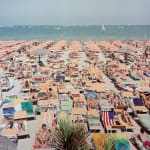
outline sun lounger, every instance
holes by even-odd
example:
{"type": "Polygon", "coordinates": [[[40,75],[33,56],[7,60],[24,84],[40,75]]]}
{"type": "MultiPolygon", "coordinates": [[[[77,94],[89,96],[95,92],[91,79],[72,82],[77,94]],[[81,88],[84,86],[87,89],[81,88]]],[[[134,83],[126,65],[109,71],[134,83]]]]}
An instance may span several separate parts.
{"type": "Polygon", "coordinates": [[[101,126],[100,121],[99,111],[95,109],[93,110],[88,111],[88,122],[89,130],[93,132],[93,131],[96,132],[101,130],[101,126]]]}
{"type": "Polygon", "coordinates": [[[49,107],[49,100],[41,100],[37,102],[37,108],[35,110],[36,113],[39,113],[47,111],[49,107]]]}
{"type": "Polygon", "coordinates": [[[59,94],[69,93],[69,90],[68,89],[60,88],[58,90],[59,94]]]}
{"type": "Polygon", "coordinates": [[[45,100],[49,97],[47,97],[47,93],[43,91],[44,92],[39,92],[37,97],[38,97],[39,100],[45,100]]]}
{"type": "MultiPolygon", "coordinates": [[[[28,115],[27,117],[27,112],[25,111],[18,111],[20,112],[15,112],[14,115],[14,119],[17,123],[18,120],[25,119],[27,122],[28,115]]],[[[27,124],[25,127],[25,131],[21,131],[23,130],[19,131],[17,130],[18,139],[20,137],[26,137],[24,136],[29,137],[29,135],[30,137],[29,132],[27,124]]]]}
{"type": "Polygon", "coordinates": [[[60,82],[61,80],[65,81],[65,77],[63,76],[56,76],[56,82],[60,82]]]}
{"type": "Polygon", "coordinates": [[[84,108],[79,108],[76,107],[72,108],[72,115],[85,115],[85,108],[83,107],[84,108]]]}
{"type": "Polygon", "coordinates": [[[7,91],[11,90],[14,86],[14,79],[13,78],[9,78],[9,84],[7,85],[2,86],[1,90],[5,92],[6,91],[7,91]]]}
{"type": "Polygon", "coordinates": [[[69,101],[61,101],[61,105],[60,106],[62,111],[69,111],[70,112],[72,108],[73,102],[72,100],[67,100],[69,101]]]}
{"type": "MultiPolygon", "coordinates": [[[[126,122],[123,121],[121,117],[121,114],[118,114],[118,118],[121,125],[125,126],[125,129],[134,129],[134,127],[133,123],[131,122],[132,124],[133,125],[130,125],[126,122]]],[[[130,121],[131,121],[131,119],[131,117],[129,115],[127,116],[130,121]]]]}
{"type": "Polygon", "coordinates": [[[93,109],[97,109],[97,111],[99,107],[98,106],[98,100],[96,99],[88,99],[87,102],[87,106],[88,110],[93,109]]]}
{"type": "Polygon", "coordinates": [[[146,114],[141,114],[143,115],[138,115],[138,120],[137,120],[142,127],[147,131],[148,131],[149,134],[150,132],[150,120],[149,122],[150,118],[150,115],[146,114]]]}
{"type": "Polygon", "coordinates": [[[89,92],[85,94],[85,98],[88,99],[99,99],[99,96],[94,92],[89,92]]]}
{"type": "Polygon", "coordinates": [[[141,93],[140,95],[143,100],[144,100],[145,104],[150,111],[150,106],[148,98],[149,95],[150,97],[150,93],[148,92],[143,92],[145,93],[141,93]]]}
{"type": "Polygon", "coordinates": [[[13,118],[13,117],[15,110],[14,106],[9,106],[9,105],[5,107],[3,107],[3,110],[4,118],[13,118]]]}
{"type": "Polygon", "coordinates": [[[112,107],[111,103],[109,103],[107,99],[103,100],[99,100],[99,106],[102,112],[103,111],[111,111],[113,109],[113,105],[112,107]]]}
{"type": "Polygon", "coordinates": [[[142,99],[140,98],[133,98],[134,108],[137,112],[146,112],[144,113],[148,112],[148,110],[144,105],[144,103],[142,99]]]}
{"type": "Polygon", "coordinates": [[[139,75],[137,74],[135,73],[137,72],[132,72],[130,75],[132,79],[136,80],[140,80],[141,79],[139,75]]]}
{"type": "Polygon", "coordinates": [[[103,111],[101,112],[102,116],[102,122],[106,130],[113,130],[112,126],[116,125],[115,124],[113,111],[103,111]]]}
{"type": "Polygon", "coordinates": [[[65,100],[69,100],[69,95],[67,94],[59,94],[59,99],[60,101],[65,100]]]}

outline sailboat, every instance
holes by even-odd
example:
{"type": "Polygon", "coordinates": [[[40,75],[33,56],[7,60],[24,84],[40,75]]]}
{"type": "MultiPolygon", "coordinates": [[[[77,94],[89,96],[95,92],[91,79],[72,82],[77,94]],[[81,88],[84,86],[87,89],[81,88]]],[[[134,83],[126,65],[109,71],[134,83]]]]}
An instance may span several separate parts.
{"type": "Polygon", "coordinates": [[[105,31],[105,27],[103,23],[102,27],[102,31],[105,31]]]}

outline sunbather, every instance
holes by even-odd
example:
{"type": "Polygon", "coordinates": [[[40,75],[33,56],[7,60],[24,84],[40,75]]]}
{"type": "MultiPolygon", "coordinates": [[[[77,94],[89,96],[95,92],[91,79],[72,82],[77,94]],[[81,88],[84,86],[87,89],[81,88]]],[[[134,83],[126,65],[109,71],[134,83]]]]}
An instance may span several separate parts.
{"type": "Polygon", "coordinates": [[[144,147],[148,150],[150,150],[150,141],[148,136],[145,132],[144,129],[141,128],[140,132],[141,132],[140,136],[141,140],[143,143],[144,147]]]}
{"type": "Polygon", "coordinates": [[[41,145],[41,147],[45,148],[43,147],[49,147],[50,145],[50,133],[48,129],[46,128],[46,124],[43,124],[41,130],[40,128],[37,134],[37,138],[41,145]]]}
{"type": "Polygon", "coordinates": [[[145,132],[143,128],[141,128],[140,133],[139,135],[132,137],[135,139],[138,146],[141,150],[150,150],[150,141],[148,136],[145,132]]]}
{"type": "Polygon", "coordinates": [[[122,121],[126,123],[130,126],[134,126],[133,125],[126,111],[127,111],[127,108],[125,107],[123,112],[122,110],[121,117],[122,121]]]}
{"type": "Polygon", "coordinates": [[[139,92],[137,91],[135,87],[133,87],[133,96],[139,97],[139,92]]]}
{"type": "Polygon", "coordinates": [[[51,87],[50,89],[49,87],[48,94],[48,98],[52,98],[54,95],[54,94],[51,87]]]}
{"type": "Polygon", "coordinates": [[[15,128],[19,131],[17,132],[25,131],[27,128],[27,121],[25,119],[21,119],[17,121],[16,120],[14,124],[14,128],[15,128]]]}
{"type": "Polygon", "coordinates": [[[25,88],[29,88],[30,86],[29,82],[26,80],[25,83],[25,88]]]}
{"type": "Polygon", "coordinates": [[[148,96],[147,99],[147,103],[146,104],[149,109],[150,107],[150,96],[148,96]]]}

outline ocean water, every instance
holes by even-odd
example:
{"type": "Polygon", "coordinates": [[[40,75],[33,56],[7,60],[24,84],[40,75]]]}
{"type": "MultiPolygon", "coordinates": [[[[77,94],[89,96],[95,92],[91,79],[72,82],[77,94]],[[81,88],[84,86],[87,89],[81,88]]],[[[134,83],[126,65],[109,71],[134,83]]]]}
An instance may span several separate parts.
{"type": "Polygon", "coordinates": [[[90,41],[95,41],[106,40],[104,41],[113,40],[150,40],[150,25],[146,25],[138,26],[140,25],[135,26],[131,25],[114,25],[116,26],[111,25],[107,25],[103,28],[102,26],[55,26],[29,26],[25,25],[27,26],[0,26],[0,40],[6,40],[4,41],[13,40],[36,40],[40,41],[53,40],[57,40],[55,41],[61,40],[65,40],[70,41],[74,40],[85,41],[92,40],[90,41]]]}

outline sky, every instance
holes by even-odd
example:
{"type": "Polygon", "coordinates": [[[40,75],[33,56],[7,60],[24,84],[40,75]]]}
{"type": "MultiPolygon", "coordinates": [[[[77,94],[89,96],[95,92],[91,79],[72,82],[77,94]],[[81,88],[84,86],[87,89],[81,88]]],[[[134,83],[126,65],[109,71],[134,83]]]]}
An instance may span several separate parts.
{"type": "Polygon", "coordinates": [[[126,24],[133,25],[150,25],[150,10],[149,8],[150,4],[150,0],[0,0],[0,25],[99,25],[103,24],[112,25],[122,25],[126,24]]]}

